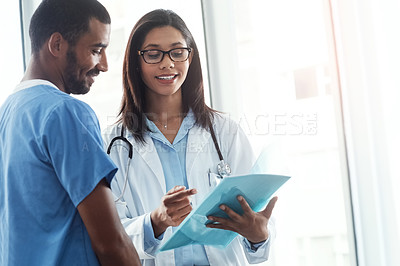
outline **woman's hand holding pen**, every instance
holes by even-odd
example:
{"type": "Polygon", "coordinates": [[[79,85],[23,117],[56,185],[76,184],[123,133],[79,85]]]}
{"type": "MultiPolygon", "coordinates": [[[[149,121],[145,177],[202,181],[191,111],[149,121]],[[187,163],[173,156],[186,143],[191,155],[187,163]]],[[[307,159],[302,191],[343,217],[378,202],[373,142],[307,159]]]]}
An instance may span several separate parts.
{"type": "Polygon", "coordinates": [[[268,239],[268,228],[267,226],[277,199],[277,197],[272,198],[269,202],[265,209],[259,212],[254,212],[250,207],[246,201],[242,196],[238,196],[237,198],[244,212],[241,216],[225,205],[221,205],[220,207],[230,218],[224,218],[209,216],[208,219],[218,223],[214,224],[207,224],[207,227],[228,230],[236,232],[244,237],[248,240],[253,243],[259,243],[268,239]]]}
{"type": "Polygon", "coordinates": [[[197,193],[197,189],[187,189],[183,186],[175,186],[162,197],[161,201],[161,205],[156,209],[150,215],[153,227],[154,234],[156,238],[160,236],[170,226],[178,226],[192,210],[190,196],[197,193]]]}

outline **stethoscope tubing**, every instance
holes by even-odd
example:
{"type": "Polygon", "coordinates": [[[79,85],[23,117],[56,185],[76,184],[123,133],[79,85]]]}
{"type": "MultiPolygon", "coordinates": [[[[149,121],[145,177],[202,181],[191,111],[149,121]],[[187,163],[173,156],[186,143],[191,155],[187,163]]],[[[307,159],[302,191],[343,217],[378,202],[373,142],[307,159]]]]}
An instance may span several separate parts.
{"type": "MultiPolygon", "coordinates": [[[[125,178],[123,188],[121,194],[115,201],[116,202],[117,202],[122,199],[123,196],[126,189],[128,179],[129,175],[128,176],[131,161],[133,156],[133,146],[129,140],[124,136],[125,128],[122,124],[121,129],[121,135],[114,137],[111,141],[107,149],[107,154],[110,155],[111,151],[112,148],[115,142],[115,141],[120,140],[124,142],[128,145],[128,159],[127,166],[125,174],[125,178]]],[[[231,173],[231,169],[229,164],[225,162],[219,146],[216,137],[213,127],[210,122],[209,130],[217,152],[219,157],[220,161],[217,166],[217,171],[220,179],[224,179],[222,178],[229,176],[231,173]]]]}

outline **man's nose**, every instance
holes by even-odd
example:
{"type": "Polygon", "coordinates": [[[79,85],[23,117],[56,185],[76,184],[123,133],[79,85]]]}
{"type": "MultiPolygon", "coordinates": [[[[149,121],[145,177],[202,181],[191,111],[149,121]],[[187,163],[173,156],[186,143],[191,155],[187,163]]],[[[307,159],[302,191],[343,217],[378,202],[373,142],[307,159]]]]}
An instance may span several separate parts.
{"type": "Polygon", "coordinates": [[[104,51],[101,57],[97,67],[100,70],[98,71],[107,72],[108,70],[108,66],[107,57],[105,52],[104,51]]]}

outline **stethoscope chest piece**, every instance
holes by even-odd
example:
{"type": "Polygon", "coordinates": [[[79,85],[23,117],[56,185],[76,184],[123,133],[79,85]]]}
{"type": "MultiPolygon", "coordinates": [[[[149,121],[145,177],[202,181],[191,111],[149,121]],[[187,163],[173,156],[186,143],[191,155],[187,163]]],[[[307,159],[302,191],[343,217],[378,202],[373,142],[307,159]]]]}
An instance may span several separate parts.
{"type": "Polygon", "coordinates": [[[229,165],[230,164],[228,164],[223,160],[222,159],[218,165],[217,164],[217,169],[218,173],[221,178],[224,178],[230,175],[231,173],[231,169],[229,165]]]}
{"type": "Polygon", "coordinates": [[[225,177],[229,176],[231,173],[231,169],[229,165],[225,162],[223,157],[219,146],[216,138],[214,130],[212,125],[210,123],[209,130],[210,128],[210,133],[219,157],[220,161],[217,166],[217,171],[220,179],[222,179],[225,177]]]}

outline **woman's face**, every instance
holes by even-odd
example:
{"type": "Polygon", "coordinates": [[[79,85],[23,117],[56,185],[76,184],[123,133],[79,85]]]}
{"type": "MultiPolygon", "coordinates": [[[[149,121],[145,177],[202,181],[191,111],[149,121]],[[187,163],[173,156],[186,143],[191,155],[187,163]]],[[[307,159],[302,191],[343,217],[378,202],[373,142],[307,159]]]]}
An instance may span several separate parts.
{"type": "MultiPolygon", "coordinates": [[[[169,96],[174,95],[178,92],[180,93],[181,86],[186,78],[191,58],[183,62],[176,62],[172,61],[168,54],[165,54],[161,62],[154,64],[149,64],[144,61],[142,55],[140,59],[141,73],[142,79],[148,88],[147,92],[148,96],[169,96]]],[[[141,51],[155,49],[164,51],[168,51],[175,48],[180,48],[187,47],[187,44],[180,31],[170,26],[166,26],[152,29],[147,35],[141,48],[141,51]]]]}

